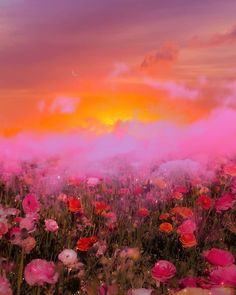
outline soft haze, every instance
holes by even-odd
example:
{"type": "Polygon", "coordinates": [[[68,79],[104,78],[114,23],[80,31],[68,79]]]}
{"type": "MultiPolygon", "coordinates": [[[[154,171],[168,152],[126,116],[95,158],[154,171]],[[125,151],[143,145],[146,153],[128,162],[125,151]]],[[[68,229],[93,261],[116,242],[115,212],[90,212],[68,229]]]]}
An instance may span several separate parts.
{"type": "Polygon", "coordinates": [[[43,141],[42,149],[64,154],[73,148],[83,159],[98,159],[129,152],[140,161],[146,159],[145,148],[149,149],[149,160],[175,151],[177,156],[195,153],[232,153],[234,149],[234,139],[236,120],[236,4],[234,0],[221,1],[217,0],[194,1],[186,0],[167,1],[151,0],[96,0],[92,1],[80,0],[38,0],[1,0],[0,5],[0,120],[1,148],[10,158],[33,155],[37,150],[38,143],[43,141]]]}

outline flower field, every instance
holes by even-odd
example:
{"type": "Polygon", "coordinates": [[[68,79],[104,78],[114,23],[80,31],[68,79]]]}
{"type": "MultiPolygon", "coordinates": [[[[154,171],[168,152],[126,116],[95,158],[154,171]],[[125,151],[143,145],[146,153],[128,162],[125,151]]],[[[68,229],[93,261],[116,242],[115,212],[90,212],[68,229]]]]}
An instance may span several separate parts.
{"type": "Polygon", "coordinates": [[[236,165],[232,162],[217,167],[214,178],[210,180],[186,178],[176,183],[165,177],[158,177],[150,179],[144,178],[137,179],[131,175],[114,178],[71,178],[64,180],[61,186],[52,193],[47,192],[34,185],[36,180],[33,176],[34,167],[29,172],[7,177],[2,173],[0,184],[0,294],[8,295],[13,294],[95,294],[104,295],[127,294],[131,295],[160,294],[211,294],[215,295],[234,294],[236,287],[236,209],[236,165]]]}

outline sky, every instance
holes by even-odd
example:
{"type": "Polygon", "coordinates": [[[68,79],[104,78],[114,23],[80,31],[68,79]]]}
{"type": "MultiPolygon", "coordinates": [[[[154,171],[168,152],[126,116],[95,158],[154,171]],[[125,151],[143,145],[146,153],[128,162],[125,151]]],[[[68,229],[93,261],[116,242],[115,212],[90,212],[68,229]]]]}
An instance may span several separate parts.
{"type": "Polygon", "coordinates": [[[182,126],[189,126],[212,117],[212,113],[226,108],[235,111],[236,104],[236,0],[164,0],[39,0],[0,0],[0,134],[4,137],[13,137],[25,132],[36,134],[58,133],[63,134],[76,131],[102,133],[117,131],[120,125],[135,122],[146,124],[154,124],[159,121],[182,126]]]}

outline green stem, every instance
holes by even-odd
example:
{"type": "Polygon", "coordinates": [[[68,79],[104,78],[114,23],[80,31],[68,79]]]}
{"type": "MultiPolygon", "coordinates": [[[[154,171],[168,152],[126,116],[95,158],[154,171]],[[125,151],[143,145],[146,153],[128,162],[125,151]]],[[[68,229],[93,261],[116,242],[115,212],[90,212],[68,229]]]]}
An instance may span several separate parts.
{"type": "Polygon", "coordinates": [[[17,285],[17,291],[16,295],[20,295],[21,293],[22,278],[23,274],[24,258],[24,251],[23,248],[21,252],[20,263],[18,272],[17,285]]]}

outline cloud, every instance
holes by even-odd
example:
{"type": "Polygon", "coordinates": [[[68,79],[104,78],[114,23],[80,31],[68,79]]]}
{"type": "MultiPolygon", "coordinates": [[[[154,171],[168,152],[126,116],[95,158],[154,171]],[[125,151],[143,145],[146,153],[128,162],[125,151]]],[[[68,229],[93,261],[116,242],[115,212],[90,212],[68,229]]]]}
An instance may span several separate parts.
{"type": "Polygon", "coordinates": [[[226,107],[230,107],[235,108],[236,106],[236,81],[232,81],[234,82],[227,83],[225,86],[226,89],[228,93],[224,99],[223,98],[223,103],[221,103],[222,105],[226,107]]]}
{"type": "Polygon", "coordinates": [[[149,86],[156,89],[163,91],[165,91],[169,94],[170,98],[174,99],[177,98],[181,98],[190,100],[194,100],[198,98],[200,94],[199,90],[195,89],[191,89],[186,87],[185,85],[171,81],[162,81],[156,80],[149,78],[146,77],[144,80],[144,83],[149,86]]]}
{"type": "Polygon", "coordinates": [[[213,34],[215,35],[210,36],[206,39],[205,40],[199,37],[195,37],[188,42],[188,47],[192,48],[211,47],[216,47],[231,43],[235,43],[236,41],[236,25],[233,25],[232,27],[225,32],[221,33],[213,34]]]}
{"type": "Polygon", "coordinates": [[[173,43],[166,43],[155,52],[146,55],[140,66],[142,71],[149,71],[154,69],[152,68],[157,68],[155,69],[160,70],[164,67],[169,67],[177,61],[179,54],[179,49],[177,45],[173,43]]]}
{"type": "Polygon", "coordinates": [[[171,167],[176,167],[183,164],[189,170],[191,166],[194,170],[198,166],[192,165],[191,161],[179,162],[178,161],[186,159],[201,161],[209,161],[212,157],[225,156],[234,156],[236,149],[235,133],[236,131],[236,111],[228,109],[218,109],[211,113],[210,116],[186,126],[180,126],[166,122],[140,123],[142,122],[133,121],[120,124],[118,128],[123,129],[122,136],[117,136],[115,132],[111,133],[95,134],[91,132],[86,132],[80,131],[67,134],[62,134],[52,133],[41,135],[22,133],[14,137],[8,138],[4,138],[0,137],[0,160],[7,169],[14,166],[14,162],[17,166],[21,161],[29,161],[38,160],[41,164],[45,163],[51,158],[57,158],[58,169],[54,168],[57,174],[66,171],[68,175],[73,174],[75,175],[117,173],[117,165],[121,167],[126,164],[135,168],[140,167],[139,171],[141,174],[145,166],[149,168],[164,160],[167,161],[177,161],[177,162],[172,162],[171,167]]]}
{"type": "Polygon", "coordinates": [[[59,96],[61,97],[57,97],[49,104],[45,104],[47,103],[43,100],[38,101],[37,106],[38,110],[41,112],[59,113],[64,114],[72,114],[75,112],[78,105],[80,101],[80,99],[76,97],[69,97],[59,96]]]}
{"type": "Polygon", "coordinates": [[[129,72],[130,70],[129,66],[124,63],[118,63],[114,65],[114,69],[113,70],[110,74],[109,77],[112,78],[116,78],[122,75],[123,74],[125,74],[129,72]]]}

